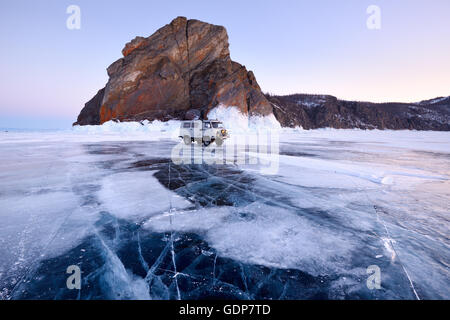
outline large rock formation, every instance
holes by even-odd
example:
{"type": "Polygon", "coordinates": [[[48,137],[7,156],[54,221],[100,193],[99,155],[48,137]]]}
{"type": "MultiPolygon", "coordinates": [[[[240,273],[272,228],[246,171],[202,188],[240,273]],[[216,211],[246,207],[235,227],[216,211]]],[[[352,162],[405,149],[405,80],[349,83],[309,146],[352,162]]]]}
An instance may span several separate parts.
{"type": "Polygon", "coordinates": [[[372,103],[340,100],[333,96],[296,94],[287,96],[265,96],[261,91],[252,72],[230,59],[227,33],[224,27],[179,17],[169,24],[161,28],[148,38],[138,37],[126,44],[122,51],[123,57],[107,68],[109,82],[82,109],[75,124],[83,125],[104,123],[109,120],[132,121],[206,118],[209,111],[219,104],[238,107],[245,115],[267,115],[273,113],[283,127],[301,126],[306,129],[329,127],[336,128],[450,130],[450,97],[440,98],[413,104],[401,103],[372,103]]]}
{"type": "Polygon", "coordinates": [[[333,96],[327,95],[294,94],[285,96],[275,96],[267,95],[268,100],[272,103],[274,115],[283,127],[295,127],[300,126],[306,129],[311,129],[328,127],[337,128],[384,129],[390,129],[441,130],[450,131],[450,97],[443,97],[415,103],[375,103],[340,100],[333,96]]]}
{"type": "Polygon", "coordinates": [[[87,103],[81,112],[76,123],[80,125],[93,124],[100,124],[113,119],[123,121],[183,119],[188,111],[197,111],[202,117],[206,117],[209,110],[220,104],[238,107],[243,113],[251,115],[267,115],[272,113],[272,107],[260,89],[252,72],[230,59],[227,31],[224,27],[213,25],[196,20],[188,20],[183,17],[178,17],[169,24],[161,28],[148,38],[138,37],[128,43],[122,51],[123,57],[107,68],[109,80],[105,88],[99,91],[95,97],[87,103]]]}

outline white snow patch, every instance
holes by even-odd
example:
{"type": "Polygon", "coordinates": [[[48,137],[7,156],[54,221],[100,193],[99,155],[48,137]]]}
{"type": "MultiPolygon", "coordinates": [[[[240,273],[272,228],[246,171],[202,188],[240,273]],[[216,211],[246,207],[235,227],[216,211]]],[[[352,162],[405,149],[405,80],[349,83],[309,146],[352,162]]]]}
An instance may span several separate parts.
{"type": "Polygon", "coordinates": [[[176,120],[172,120],[165,122],[157,120],[151,121],[145,120],[141,122],[119,122],[109,121],[99,125],[74,126],[72,130],[74,133],[83,134],[123,134],[129,136],[137,136],[141,135],[150,140],[165,138],[172,138],[177,137],[180,126],[180,121],[176,120]]]}
{"type": "Polygon", "coordinates": [[[381,180],[381,182],[382,184],[387,185],[391,185],[395,182],[394,181],[393,177],[387,176],[385,177],[381,180]]]}
{"type": "Polygon", "coordinates": [[[280,130],[281,126],[273,114],[266,116],[248,116],[240,112],[239,108],[232,106],[228,106],[220,105],[212,109],[208,114],[208,119],[216,119],[222,121],[224,125],[230,132],[235,133],[245,133],[249,131],[266,130],[280,130]]]}
{"type": "Polygon", "coordinates": [[[425,100],[417,103],[415,104],[435,104],[441,102],[445,100],[450,97],[446,96],[448,97],[442,97],[429,100],[425,100]]]}
{"type": "Polygon", "coordinates": [[[284,209],[264,204],[259,202],[255,202],[245,207],[221,207],[182,212],[171,215],[171,220],[168,215],[153,216],[145,223],[143,227],[160,232],[171,230],[186,232],[197,232],[204,235],[209,244],[218,251],[219,255],[244,262],[280,268],[293,268],[303,270],[313,275],[325,274],[339,270],[344,270],[348,265],[349,253],[355,244],[352,239],[342,237],[339,230],[332,230],[314,223],[306,218],[284,209]]]}
{"type": "Polygon", "coordinates": [[[145,217],[166,211],[168,211],[172,208],[177,209],[185,208],[189,206],[190,202],[163,187],[153,175],[154,172],[149,171],[127,172],[110,175],[104,178],[102,182],[102,187],[99,193],[99,198],[103,203],[107,211],[118,217],[127,219],[139,217],[145,217]]]}

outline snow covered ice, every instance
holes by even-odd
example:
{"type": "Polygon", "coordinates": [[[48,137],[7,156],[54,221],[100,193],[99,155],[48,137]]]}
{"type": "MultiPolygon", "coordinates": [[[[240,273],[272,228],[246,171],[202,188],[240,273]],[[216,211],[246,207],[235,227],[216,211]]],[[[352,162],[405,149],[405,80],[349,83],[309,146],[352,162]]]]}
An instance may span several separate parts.
{"type": "MultiPolygon", "coordinates": [[[[265,174],[257,165],[228,163],[219,165],[193,164],[173,164],[170,151],[177,145],[178,121],[168,123],[122,124],[108,123],[102,126],[88,126],[60,132],[1,132],[0,137],[2,160],[0,167],[0,299],[200,299],[204,298],[269,299],[450,299],[450,243],[449,239],[450,185],[450,132],[389,131],[273,129],[278,131],[280,142],[277,174],[265,174]],[[77,264],[83,272],[81,290],[68,290],[66,268],[77,264]],[[374,265],[381,269],[381,289],[369,290],[367,268],[374,265]]],[[[263,159],[267,156],[242,148],[248,157],[263,159]]],[[[238,122],[234,135],[242,134],[243,130],[238,122]]]]}

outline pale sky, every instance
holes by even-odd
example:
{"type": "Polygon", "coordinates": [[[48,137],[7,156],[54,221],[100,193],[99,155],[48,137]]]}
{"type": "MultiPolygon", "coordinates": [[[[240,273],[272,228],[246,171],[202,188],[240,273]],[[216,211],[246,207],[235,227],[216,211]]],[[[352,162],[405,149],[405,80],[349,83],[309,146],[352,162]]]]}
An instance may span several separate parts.
{"type": "Polygon", "coordinates": [[[2,45],[0,52],[0,127],[12,127],[61,128],[70,126],[84,105],[107,81],[106,68],[121,56],[121,51],[125,44],[136,36],[148,36],[177,16],[182,16],[224,26],[228,31],[232,59],[253,70],[263,91],[275,94],[306,93],[332,94],[342,99],[373,101],[397,101],[412,102],[450,94],[450,1],[446,0],[348,0],[344,1],[326,0],[260,0],[218,1],[212,0],[162,1],[50,0],[11,0],[0,2],[0,38],[2,45]],[[66,27],[67,7],[74,4],[81,8],[81,30],[70,30],[66,27]],[[381,11],[381,30],[368,30],[366,23],[369,16],[366,12],[369,5],[377,5],[381,11]]]}

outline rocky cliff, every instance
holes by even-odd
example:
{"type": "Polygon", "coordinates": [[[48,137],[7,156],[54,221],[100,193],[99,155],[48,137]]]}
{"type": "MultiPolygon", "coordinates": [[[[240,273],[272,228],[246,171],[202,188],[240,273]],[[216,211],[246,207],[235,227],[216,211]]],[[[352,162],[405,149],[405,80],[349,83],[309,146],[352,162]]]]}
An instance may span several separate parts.
{"type": "Polygon", "coordinates": [[[179,17],[169,24],[161,28],[148,38],[138,37],[126,44],[122,52],[123,56],[107,68],[109,80],[105,88],[100,90],[83,108],[75,125],[100,124],[113,119],[124,121],[184,119],[196,116],[207,117],[208,111],[220,104],[238,107],[243,113],[251,115],[267,115],[272,113],[272,106],[261,91],[253,73],[238,63],[230,59],[228,36],[224,27],[179,17]]]}
{"type": "Polygon", "coordinates": [[[276,96],[266,95],[273,107],[274,114],[283,127],[293,127],[300,126],[306,129],[311,129],[328,127],[335,128],[387,129],[443,130],[450,131],[450,97],[443,97],[416,103],[376,103],[340,100],[333,96],[325,95],[294,94],[285,96],[276,96]]]}
{"type": "Polygon", "coordinates": [[[231,60],[227,33],[224,27],[182,17],[178,17],[169,24],[161,28],[148,38],[138,37],[126,44],[122,52],[123,56],[107,68],[109,79],[105,87],[99,91],[82,109],[75,124],[81,125],[100,124],[110,120],[128,121],[206,118],[209,111],[220,104],[237,107],[246,115],[267,115],[273,113],[283,127],[292,127],[301,126],[306,129],[327,127],[340,128],[387,129],[450,130],[450,97],[440,98],[414,103],[375,103],[339,100],[334,96],[298,94],[283,96],[263,95],[253,73],[238,63],[231,60]]]}

